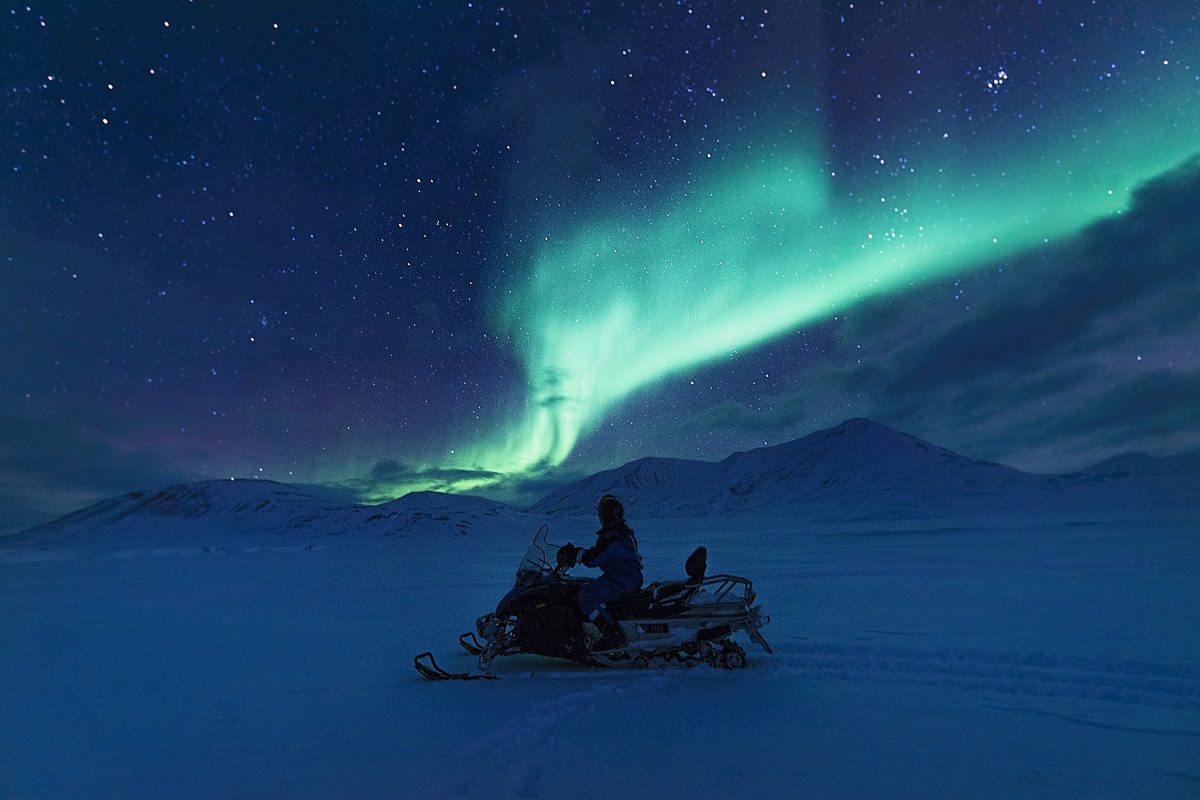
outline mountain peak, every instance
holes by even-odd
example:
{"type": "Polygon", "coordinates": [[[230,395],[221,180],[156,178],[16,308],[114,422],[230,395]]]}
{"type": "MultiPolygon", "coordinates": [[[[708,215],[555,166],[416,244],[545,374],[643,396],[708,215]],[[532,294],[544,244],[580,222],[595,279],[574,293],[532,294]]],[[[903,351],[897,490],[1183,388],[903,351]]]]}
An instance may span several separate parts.
{"type": "MultiPolygon", "coordinates": [[[[793,441],[732,454],[718,463],[651,456],[573,482],[526,510],[545,516],[592,516],[596,499],[609,491],[619,496],[631,518],[759,515],[844,521],[1072,510],[1093,513],[1107,509],[1192,510],[1200,499],[1200,451],[1160,459],[1138,453],[1116,457],[1085,471],[1061,476],[1034,475],[1001,465],[970,459],[865,418],[853,418],[793,441]]],[[[437,528],[462,534],[476,524],[489,531],[501,520],[524,519],[523,512],[481,497],[430,492],[413,493],[377,506],[352,505],[314,496],[297,487],[266,480],[211,480],[132,493],[99,503],[16,535],[70,539],[105,529],[125,529],[132,534],[171,528],[206,538],[212,531],[290,533],[308,537],[370,531],[390,535],[437,528]]]]}
{"type": "Polygon", "coordinates": [[[230,535],[285,534],[308,539],[364,532],[382,535],[434,534],[439,531],[463,534],[477,526],[488,531],[499,521],[511,521],[524,516],[509,506],[479,497],[426,492],[410,494],[379,506],[365,506],[317,497],[293,486],[260,479],[207,480],[136,492],[100,502],[49,523],[15,534],[25,540],[60,542],[95,538],[108,544],[129,540],[142,541],[148,535],[169,534],[173,539],[212,543],[230,535]]]}
{"type": "Polygon", "coordinates": [[[1006,467],[970,460],[861,416],[790,442],[735,453],[717,463],[674,459],[640,459],[575,483],[530,510],[555,515],[587,513],[599,494],[615,492],[632,514],[646,517],[767,512],[855,513],[874,504],[914,503],[923,507],[945,505],[943,495],[956,493],[964,480],[982,486],[1002,479],[1013,480],[1024,474],[1006,467]]]}

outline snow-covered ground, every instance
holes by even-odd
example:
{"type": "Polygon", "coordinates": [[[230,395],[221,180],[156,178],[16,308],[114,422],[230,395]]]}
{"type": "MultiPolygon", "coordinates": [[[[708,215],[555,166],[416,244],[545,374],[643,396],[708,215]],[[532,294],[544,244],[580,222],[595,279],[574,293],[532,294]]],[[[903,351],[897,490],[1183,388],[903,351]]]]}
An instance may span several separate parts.
{"type": "MultiPolygon", "coordinates": [[[[205,517],[145,521],[75,537],[27,537],[0,544],[0,798],[434,798],[438,797],[1167,798],[1200,797],[1200,530],[1195,522],[993,517],[818,525],[798,518],[633,519],[648,567],[648,580],[682,577],[682,561],[696,544],[708,545],[710,570],[749,576],[773,621],[763,631],[776,653],[769,656],[744,640],[752,664],[746,670],[597,671],[528,656],[498,660],[496,681],[431,683],[412,670],[412,656],[431,648],[451,671],[473,666],[455,639],[500,598],[541,518],[509,514],[462,523],[453,513],[422,517],[389,536],[364,525],[340,536],[322,525],[288,532],[252,532],[205,517]]],[[[551,519],[552,539],[589,542],[593,519],[551,519]]]]}

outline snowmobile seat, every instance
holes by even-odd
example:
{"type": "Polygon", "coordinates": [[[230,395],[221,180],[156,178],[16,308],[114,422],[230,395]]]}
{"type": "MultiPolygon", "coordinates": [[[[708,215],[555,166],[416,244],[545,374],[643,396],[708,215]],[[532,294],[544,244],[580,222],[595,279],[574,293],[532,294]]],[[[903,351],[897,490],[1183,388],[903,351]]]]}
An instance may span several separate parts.
{"type": "Polygon", "coordinates": [[[697,589],[681,581],[653,583],[628,596],[609,604],[610,611],[619,619],[630,619],[654,615],[669,614],[676,610],[682,610],[686,601],[697,589]]]}
{"type": "Polygon", "coordinates": [[[609,604],[609,611],[618,619],[630,619],[645,615],[653,600],[653,590],[656,584],[651,585],[609,604]]]}
{"type": "Polygon", "coordinates": [[[699,546],[684,563],[688,577],[686,581],[676,581],[656,582],[612,604],[611,609],[615,616],[620,619],[635,618],[646,614],[653,609],[656,613],[673,608],[681,609],[695,593],[705,577],[707,565],[707,553],[705,546],[699,546]]]}

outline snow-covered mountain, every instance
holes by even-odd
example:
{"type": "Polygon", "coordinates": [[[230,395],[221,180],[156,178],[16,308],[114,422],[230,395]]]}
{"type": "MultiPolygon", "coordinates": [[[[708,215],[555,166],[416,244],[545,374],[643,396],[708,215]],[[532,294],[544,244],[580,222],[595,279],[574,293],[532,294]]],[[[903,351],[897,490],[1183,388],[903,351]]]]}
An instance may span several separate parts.
{"type": "Polygon", "coordinates": [[[1058,476],[1033,475],[1007,466],[974,460],[860,417],[785,444],[736,453],[719,462],[646,458],[582,479],[534,505],[529,511],[555,516],[590,513],[596,498],[608,491],[618,495],[635,517],[662,517],[761,514],[793,514],[803,518],[855,520],[889,518],[957,516],[994,513],[1106,511],[1144,509],[1183,511],[1200,505],[1200,453],[1159,459],[1144,455],[1121,456],[1077,474],[1058,476]]]}
{"type": "Polygon", "coordinates": [[[173,535],[196,533],[202,534],[219,529],[222,533],[298,535],[303,539],[366,532],[392,536],[436,528],[466,533],[479,521],[519,517],[522,513],[504,504],[478,497],[419,492],[375,506],[339,503],[313,496],[297,488],[267,480],[213,480],[132,493],[95,504],[54,521],[13,535],[12,539],[64,542],[116,531],[137,535],[170,529],[173,535]]]}
{"type": "Polygon", "coordinates": [[[1077,473],[1057,476],[1032,475],[1003,465],[973,460],[866,419],[854,419],[785,444],[736,453],[718,462],[647,457],[572,483],[524,511],[483,498],[418,491],[374,507],[320,499],[297,488],[265,480],[216,480],[137,492],[101,502],[7,539],[58,542],[94,535],[99,530],[139,536],[166,528],[203,535],[215,528],[234,534],[289,534],[312,538],[366,532],[393,535],[436,529],[464,534],[482,522],[523,521],[526,514],[552,517],[592,515],[596,498],[609,491],[618,495],[633,518],[698,517],[732,515],[794,516],[800,519],[852,521],[1041,513],[1124,513],[1181,516],[1200,506],[1200,452],[1159,459],[1141,453],[1119,456],[1077,473]]]}

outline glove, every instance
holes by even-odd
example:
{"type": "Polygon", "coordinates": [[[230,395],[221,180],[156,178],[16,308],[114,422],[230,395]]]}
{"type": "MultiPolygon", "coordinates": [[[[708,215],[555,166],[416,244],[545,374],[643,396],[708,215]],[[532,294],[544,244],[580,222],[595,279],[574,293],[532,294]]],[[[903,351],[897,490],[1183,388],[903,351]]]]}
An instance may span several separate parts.
{"type": "Polygon", "coordinates": [[[577,559],[580,548],[575,547],[572,543],[567,543],[560,548],[557,554],[557,566],[564,569],[572,567],[577,563],[577,559]]]}

